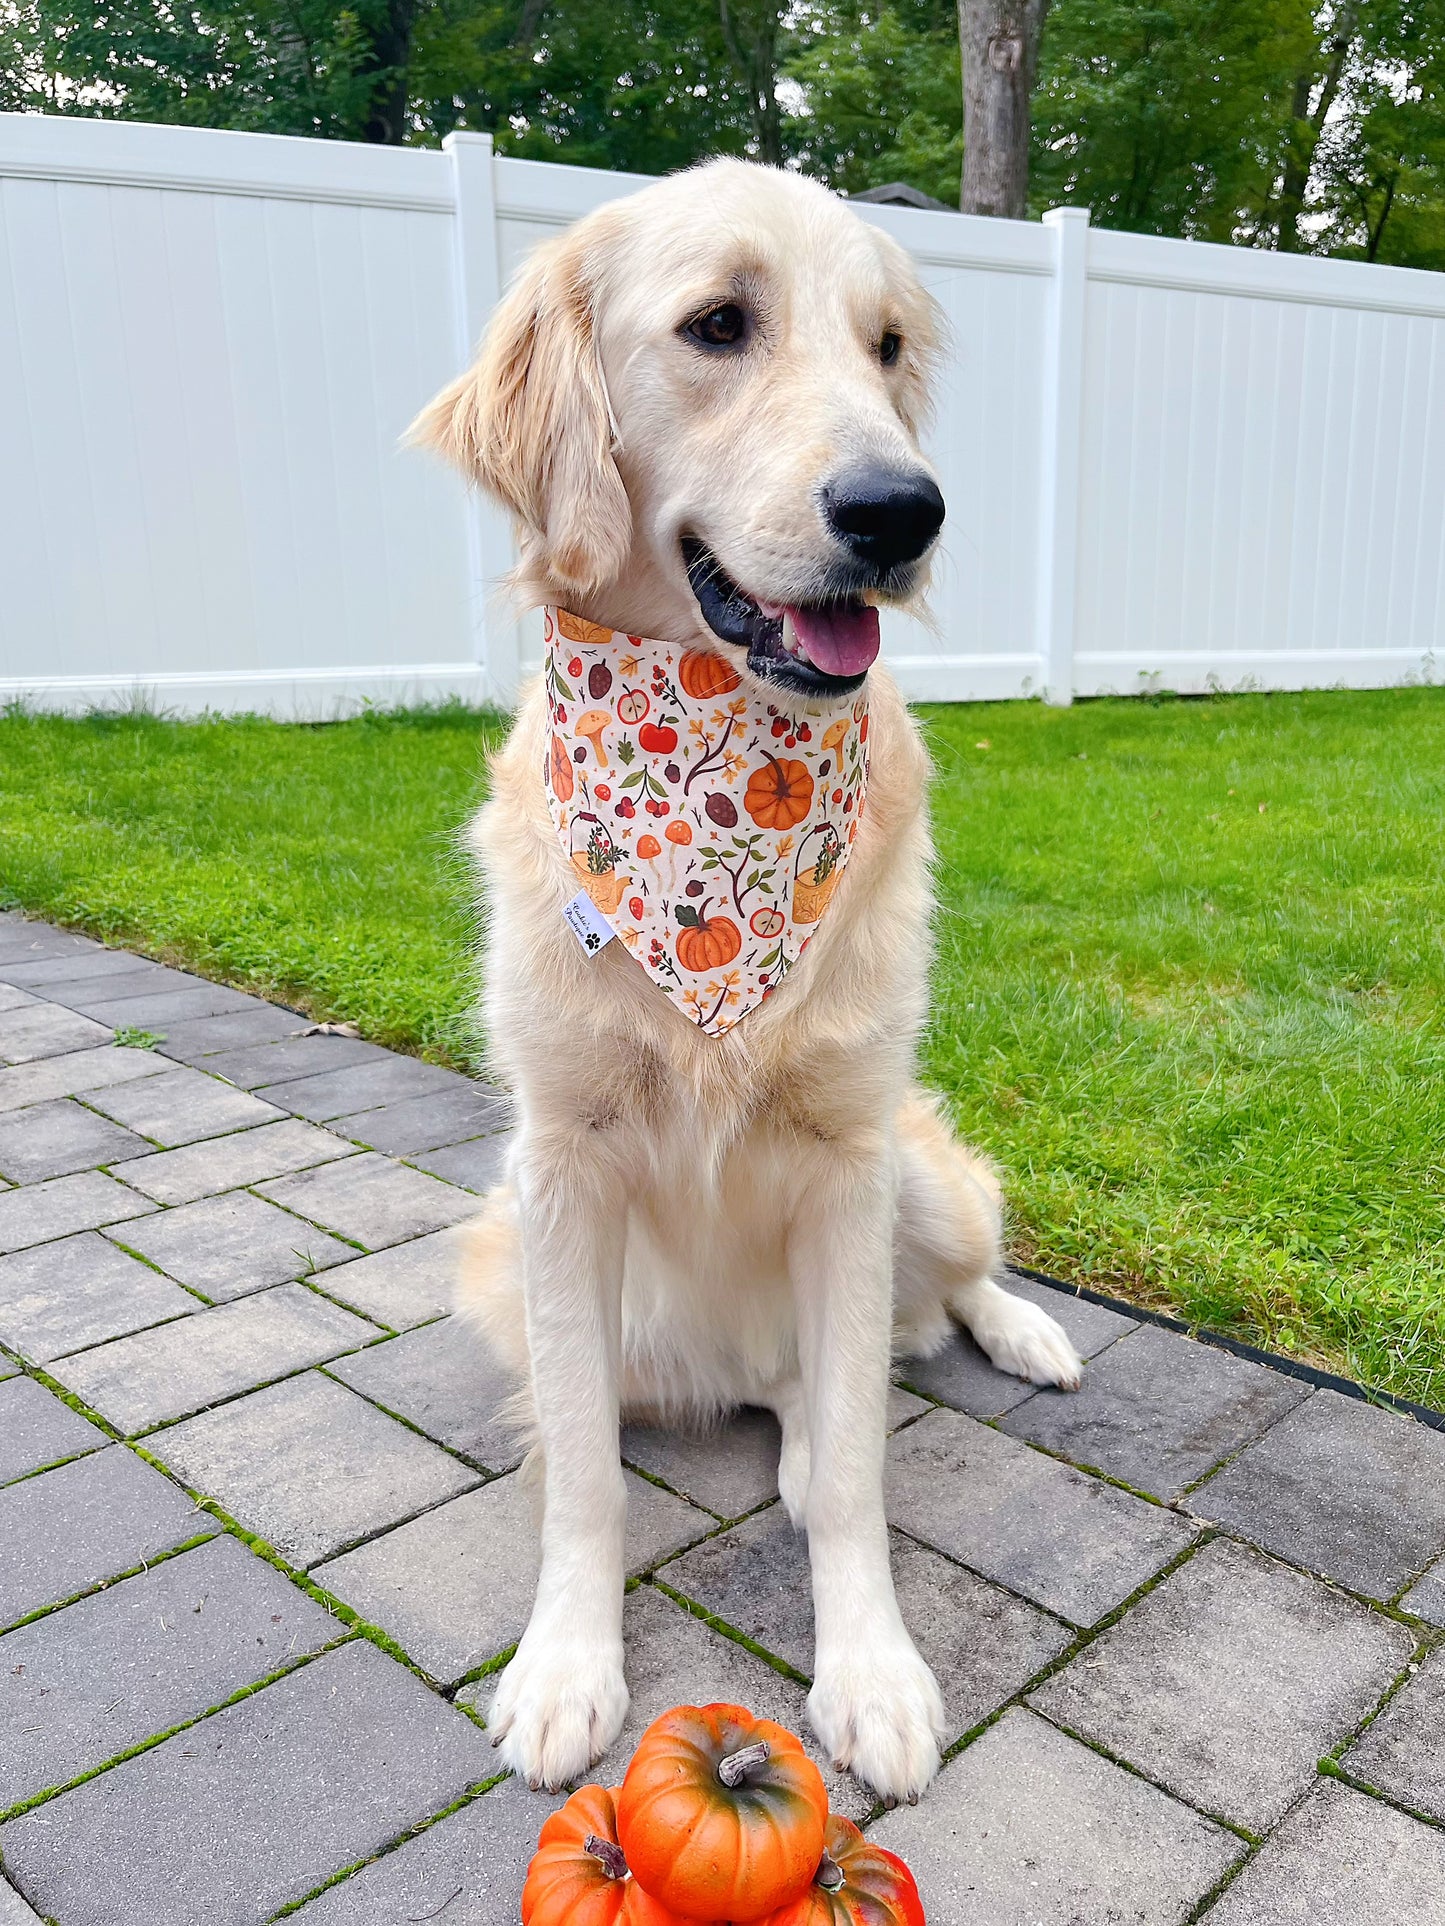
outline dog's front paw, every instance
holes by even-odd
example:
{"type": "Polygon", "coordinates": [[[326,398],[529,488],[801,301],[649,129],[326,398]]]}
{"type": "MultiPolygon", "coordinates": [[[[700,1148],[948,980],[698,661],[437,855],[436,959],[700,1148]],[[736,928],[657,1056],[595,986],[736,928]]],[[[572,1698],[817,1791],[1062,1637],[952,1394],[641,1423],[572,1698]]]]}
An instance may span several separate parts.
{"type": "Polygon", "coordinates": [[[819,1653],[815,1682],[808,1700],[810,1722],[835,1763],[869,1784],[887,1805],[916,1800],[936,1773],[945,1725],[944,1707],[934,1675],[902,1631],[882,1643],[862,1642],[857,1649],[831,1658],[819,1653]]]}
{"type": "Polygon", "coordinates": [[[503,1674],[489,1715],[489,1727],[503,1763],[536,1789],[558,1789],[579,1777],[618,1736],[628,1705],[620,1643],[600,1649],[595,1643],[553,1638],[534,1640],[529,1632],[503,1674]]]}
{"type": "Polygon", "coordinates": [[[981,1313],[968,1320],[972,1335],[996,1368],[1033,1383],[1075,1390],[1079,1389],[1084,1364],[1059,1322],[1028,1300],[996,1288],[981,1313]]]}

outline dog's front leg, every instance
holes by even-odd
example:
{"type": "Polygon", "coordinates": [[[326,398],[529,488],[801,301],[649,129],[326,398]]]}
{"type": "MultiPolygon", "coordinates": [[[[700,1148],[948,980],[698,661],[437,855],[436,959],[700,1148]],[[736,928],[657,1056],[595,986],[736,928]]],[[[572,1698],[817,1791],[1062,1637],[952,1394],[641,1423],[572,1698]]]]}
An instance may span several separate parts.
{"type": "Polygon", "coordinates": [[[938,1686],[902,1623],[891,1578],[882,1486],[890,1351],[892,1239],[897,1186],[890,1143],[869,1139],[850,1147],[820,1144],[805,1202],[790,1238],[790,1268],[796,1300],[801,1373],[812,1443],[805,1512],[813,1579],[816,1630],[814,1683],[809,1699],[810,1719],[835,1761],[868,1782],[888,1803],[917,1798],[937,1769],[944,1717],[938,1686]]]}
{"type": "Polygon", "coordinates": [[[578,1776],[618,1735],[627,1707],[621,1627],[626,1499],[619,1454],[618,1393],[625,1195],[604,1132],[533,1135],[519,1147],[517,1175],[528,1346],[544,1473],[540,1574],[531,1619],[492,1703],[491,1725],[504,1762],[535,1786],[557,1787],[578,1776]]]}

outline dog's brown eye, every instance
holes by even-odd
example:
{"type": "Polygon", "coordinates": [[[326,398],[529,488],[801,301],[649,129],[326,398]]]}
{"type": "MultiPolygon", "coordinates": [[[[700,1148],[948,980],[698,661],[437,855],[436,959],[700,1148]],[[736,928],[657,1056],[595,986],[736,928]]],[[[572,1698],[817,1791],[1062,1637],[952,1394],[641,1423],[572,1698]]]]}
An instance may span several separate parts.
{"type": "Polygon", "coordinates": [[[737,303],[723,303],[699,315],[687,324],[685,332],[700,343],[710,347],[724,347],[738,345],[746,339],[750,321],[745,310],[737,303]]]}
{"type": "Polygon", "coordinates": [[[889,330],[882,335],[878,350],[880,362],[885,366],[893,366],[901,353],[902,343],[901,337],[897,332],[889,330]]]}

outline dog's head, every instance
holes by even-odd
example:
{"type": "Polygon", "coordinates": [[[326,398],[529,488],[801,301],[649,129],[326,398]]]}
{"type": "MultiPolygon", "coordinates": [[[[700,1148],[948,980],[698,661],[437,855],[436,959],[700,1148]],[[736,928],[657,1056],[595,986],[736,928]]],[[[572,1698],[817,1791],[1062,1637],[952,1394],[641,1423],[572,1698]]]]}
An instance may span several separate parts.
{"type": "Polygon", "coordinates": [[[416,424],[415,437],[439,448],[511,509],[520,527],[524,588],[613,627],[733,651],[754,675],[807,693],[859,684],[878,653],[878,603],[910,601],[921,590],[945,505],[916,441],[934,335],[934,312],[905,251],[814,182],[739,161],[720,161],[665,180],[596,212],[534,254],[495,315],[475,367],[435,401],[416,424]]]}

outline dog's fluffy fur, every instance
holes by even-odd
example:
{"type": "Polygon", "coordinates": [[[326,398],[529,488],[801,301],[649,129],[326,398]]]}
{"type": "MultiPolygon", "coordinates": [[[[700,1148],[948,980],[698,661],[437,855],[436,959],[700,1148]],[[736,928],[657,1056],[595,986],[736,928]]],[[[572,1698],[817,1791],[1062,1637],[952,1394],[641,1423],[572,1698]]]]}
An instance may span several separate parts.
{"type": "MultiPolygon", "coordinates": [[[[827,1749],[890,1800],[916,1797],[936,1769],[943,1714],[936,1683],[906,1633],[891,1589],[882,1490],[889,1355],[935,1351],[959,1317],[997,1365],[1040,1383],[1077,1384],[1080,1365],[1062,1330],[1040,1310],[1000,1289],[1000,1189],[991,1165],[951,1139],[936,1102],[913,1082],[915,1043],[925,1016],[931,902],[923,745],[891,679],[870,673],[872,771],[867,808],[841,890],[786,987],[722,1039],[703,1035],[661,994],[620,943],[586,958],[559,914],[576,883],[552,831],[541,783],[547,717],[540,688],[527,695],[472,833],[486,879],[486,1017],[496,1068],[517,1095],[520,1123],[507,1184],[492,1194],[466,1245],[463,1302],[524,1386],[543,1474],[541,1575],[530,1625],[499,1686],[490,1722],[506,1763],[539,1785],[577,1776],[615,1738],[626,1709],[621,1633],[624,1491],[617,1446],[619,1411],[679,1419],[761,1403],[782,1421],[781,1497],[809,1541],[817,1626],[810,1718],[827,1749]]],[[[533,257],[497,314],[476,366],[431,406],[416,430],[507,504],[520,525],[522,591],[618,629],[719,649],[688,584],[679,538],[695,534],[758,601],[787,604],[827,594],[838,547],[817,507],[819,486],[848,462],[923,465],[916,446],[933,332],[931,309],[905,253],[813,183],[739,162],[717,162],[605,207],[533,257]],[[683,332],[690,317],[722,300],[745,305],[755,329],[740,352],[709,355],[683,332]],[[887,366],[877,344],[892,329],[903,349],[887,366]]]]}

